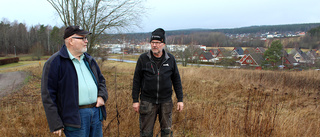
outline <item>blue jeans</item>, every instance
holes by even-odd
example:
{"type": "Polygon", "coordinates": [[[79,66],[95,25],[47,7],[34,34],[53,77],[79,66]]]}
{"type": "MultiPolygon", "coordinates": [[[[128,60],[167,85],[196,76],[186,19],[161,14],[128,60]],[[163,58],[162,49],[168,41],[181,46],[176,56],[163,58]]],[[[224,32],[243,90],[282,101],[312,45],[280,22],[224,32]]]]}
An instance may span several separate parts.
{"type": "Polygon", "coordinates": [[[102,128],[102,122],[100,118],[100,108],[95,107],[93,108],[89,108],[79,109],[81,120],[81,128],[67,127],[65,127],[64,132],[66,136],[67,137],[103,137],[102,128]]]}

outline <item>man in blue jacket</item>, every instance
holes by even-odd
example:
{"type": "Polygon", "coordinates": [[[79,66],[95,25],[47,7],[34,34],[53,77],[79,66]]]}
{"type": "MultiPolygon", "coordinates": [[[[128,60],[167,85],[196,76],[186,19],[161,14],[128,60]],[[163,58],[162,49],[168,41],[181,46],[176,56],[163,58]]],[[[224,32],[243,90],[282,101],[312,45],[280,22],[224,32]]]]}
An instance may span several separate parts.
{"type": "Polygon", "coordinates": [[[161,137],[167,137],[172,136],[171,126],[172,124],[172,110],[173,106],[172,99],[172,86],[173,86],[178,101],[177,105],[177,109],[179,112],[183,110],[183,95],[181,81],[177,65],[173,55],[169,53],[164,50],[165,44],[165,31],[161,27],[152,32],[151,40],[150,41],[151,45],[151,49],[149,52],[141,54],[137,62],[133,82],[132,96],[133,100],[133,107],[136,112],[140,114],[139,123],[140,121],[140,136],[147,137],[153,137],[153,128],[158,114],[159,116],[159,121],[161,129],[161,137]],[[140,102],[138,101],[140,96],[140,102]]]}
{"type": "Polygon", "coordinates": [[[86,136],[95,137],[102,137],[102,120],[106,118],[106,110],[104,105],[108,98],[108,95],[104,78],[95,60],[87,53],[87,35],[91,34],[90,32],[80,29],[79,26],[70,26],[65,29],[64,37],[65,43],[60,50],[49,58],[44,65],[41,83],[41,95],[45,112],[51,133],[52,132],[61,136],[62,130],[67,137],[81,136],[82,137],[86,136]]]}

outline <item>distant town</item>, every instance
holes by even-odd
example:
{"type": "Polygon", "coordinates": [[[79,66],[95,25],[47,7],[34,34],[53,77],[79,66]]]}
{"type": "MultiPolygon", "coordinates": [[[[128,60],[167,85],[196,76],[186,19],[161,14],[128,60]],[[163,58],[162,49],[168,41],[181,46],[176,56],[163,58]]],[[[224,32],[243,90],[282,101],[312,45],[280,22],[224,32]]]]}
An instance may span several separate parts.
{"type": "MultiPolygon", "coordinates": [[[[247,68],[262,69],[263,66],[268,68],[268,64],[263,64],[263,61],[266,60],[263,55],[268,48],[262,47],[208,47],[204,45],[184,45],[168,44],[166,46],[166,50],[174,54],[177,60],[181,62],[187,61],[189,63],[207,64],[218,65],[225,65],[222,61],[230,60],[233,62],[226,65],[231,65],[225,67],[240,68],[247,68]],[[190,50],[187,52],[192,52],[188,56],[184,53],[186,50],[190,50]]],[[[308,67],[318,68],[319,67],[317,63],[320,58],[320,49],[313,49],[309,50],[298,48],[288,48],[282,50],[281,62],[276,64],[279,69],[300,69],[308,67]]],[[[107,50],[109,54],[132,54],[145,52],[150,50],[150,44],[146,42],[140,45],[126,43],[122,44],[108,44],[97,46],[107,50]]],[[[277,32],[257,34],[253,37],[258,38],[262,41],[273,40],[278,38],[301,37],[305,36],[307,32],[289,32],[281,34],[282,33],[277,32]]],[[[252,34],[225,34],[231,39],[238,39],[252,37],[252,34]]]]}
{"type": "MultiPolygon", "coordinates": [[[[217,67],[236,68],[263,69],[286,69],[291,70],[320,69],[319,53],[320,41],[320,23],[307,23],[305,24],[296,24],[244,27],[240,28],[222,29],[197,29],[175,30],[166,30],[166,50],[173,54],[178,62],[182,63],[183,66],[196,64],[199,65],[209,65],[217,67]],[[272,43],[276,41],[280,41],[281,49],[277,49],[279,53],[276,55],[270,55],[268,51],[272,50],[272,43]]],[[[44,56],[49,56],[60,50],[61,46],[65,43],[61,36],[65,28],[62,27],[39,25],[29,28],[23,23],[4,21],[0,23],[1,34],[0,41],[0,57],[6,58],[11,56],[18,57],[21,55],[28,55],[32,56],[32,60],[39,60],[44,56]]],[[[137,55],[150,50],[150,32],[142,33],[106,34],[88,36],[88,53],[96,57],[106,57],[111,54],[133,55],[137,55]]]]}

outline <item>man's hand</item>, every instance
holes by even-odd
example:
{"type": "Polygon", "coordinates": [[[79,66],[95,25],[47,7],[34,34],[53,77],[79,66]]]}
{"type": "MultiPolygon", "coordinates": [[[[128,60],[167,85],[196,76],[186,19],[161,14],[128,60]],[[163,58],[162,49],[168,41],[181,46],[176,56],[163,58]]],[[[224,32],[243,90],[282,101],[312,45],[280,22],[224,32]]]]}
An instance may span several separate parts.
{"type": "Polygon", "coordinates": [[[139,111],[140,103],[138,101],[137,103],[133,103],[133,108],[135,112],[139,113],[139,111]]]}
{"type": "Polygon", "coordinates": [[[183,105],[184,106],[183,102],[178,102],[177,105],[177,109],[180,113],[183,109],[183,105]]]}
{"type": "Polygon", "coordinates": [[[64,129],[63,128],[59,130],[53,132],[53,134],[59,134],[57,135],[61,136],[62,132],[64,129]]]}
{"type": "Polygon", "coordinates": [[[97,100],[96,107],[99,107],[104,105],[105,103],[102,97],[98,97],[97,100]]]}

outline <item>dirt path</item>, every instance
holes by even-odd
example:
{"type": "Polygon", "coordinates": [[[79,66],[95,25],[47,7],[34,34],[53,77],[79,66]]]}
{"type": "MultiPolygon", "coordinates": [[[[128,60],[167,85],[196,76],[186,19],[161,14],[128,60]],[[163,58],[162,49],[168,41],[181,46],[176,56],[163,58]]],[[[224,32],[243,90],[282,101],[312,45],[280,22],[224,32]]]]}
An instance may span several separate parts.
{"type": "Polygon", "coordinates": [[[12,92],[16,90],[24,81],[27,75],[26,72],[20,71],[15,71],[17,72],[0,73],[0,97],[7,95],[7,94],[12,92]]]}

